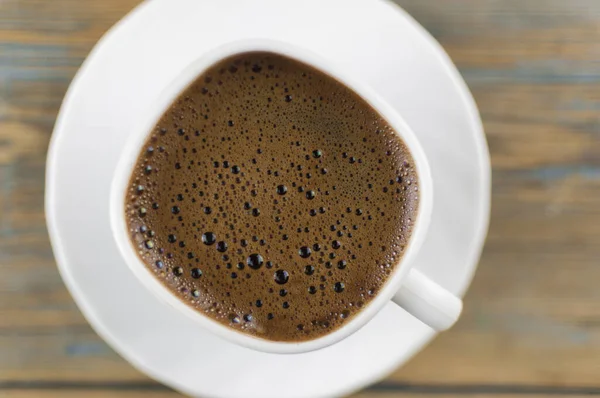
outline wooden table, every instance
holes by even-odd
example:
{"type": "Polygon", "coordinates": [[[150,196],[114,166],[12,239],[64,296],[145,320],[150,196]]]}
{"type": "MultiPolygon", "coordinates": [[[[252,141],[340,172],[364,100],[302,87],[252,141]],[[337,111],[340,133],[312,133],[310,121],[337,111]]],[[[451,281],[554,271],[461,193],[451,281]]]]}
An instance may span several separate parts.
{"type": "MultiPolygon", "coordinates": [[[[600,0],[397,0],[442,42],[463,73],[480,107],[490,147],[493,166],[493,203],[491,228],[479,271],[467,296],[464,316],[453,330],[441,336],[412,361],[382,383],[356,395],[361,398],[420,397],[531,397],[600,395],[600,0]]],[[[0,0],[0,397],[92,397],[177,397],[176,393],[146,378],[113,352],[88,326],[66,291],[56,269],[45,226],[43,207],[45,156],[59,106],[72,77],[97,39],[116,21],[137,4],[139,0],[0,0]]]]}

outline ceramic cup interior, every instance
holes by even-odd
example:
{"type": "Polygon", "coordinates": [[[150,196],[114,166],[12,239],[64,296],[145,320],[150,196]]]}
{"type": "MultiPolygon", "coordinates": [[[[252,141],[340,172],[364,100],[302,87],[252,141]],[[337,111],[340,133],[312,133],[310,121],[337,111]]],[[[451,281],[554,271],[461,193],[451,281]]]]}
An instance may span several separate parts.
{"type": "Polygon", "coordinates": [[[367,323],[392,299],[406,309],[435,328],[443,329],[454,323],[460,312],[461,305],[459,300],[423,276],[414,274],[406,278],[413,265],[415,257],[426,235],[431,215],[433,195],[431,175],[426,157],[414,133],[398,113],[372,90],[344,73],[343,68],[305,49],[278,41],[256,39],[233,42],[216,48],[204,54],[181,72],[175,80],[167,86],[132,133],[118,163],[111,188],[110,207],[111,226],[116,243],[123,258],[138,280],[160,299],[177,311],[195,320],[199,325],[228,340],[243,346],[260,351],[283,354],[308,352],[329,346],[351,335],[367,323]],[[355,92],[376,110],[400,136],[413,157],[419,181],[420,201],[414,229],[404,255],[377,296],[346,324],[326,335],[313,340],[298,342],[281,342],[271,341],[245,334],[214,321],[181,301],[159,282],[138,256],[130,240],[125,218],[125,198],[129,180],[139,152],[149,133],[174,100],[207,69],[222,60],[237,54],[256,51],[276,53],[306,64],[332,77],[355,92]],[[403,282],[411,288],[399,294],[403,282]],[[449,315],[443,321],[439,321],[446,311],[449,315]]]}

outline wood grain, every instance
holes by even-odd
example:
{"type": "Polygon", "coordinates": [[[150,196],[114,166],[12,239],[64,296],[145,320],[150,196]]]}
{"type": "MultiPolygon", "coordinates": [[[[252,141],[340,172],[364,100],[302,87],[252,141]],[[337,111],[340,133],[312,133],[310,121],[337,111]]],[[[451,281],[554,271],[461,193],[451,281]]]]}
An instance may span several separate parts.
{"type": "MultiPolygon", "coordinates": [[[[4,398],[79,398],[84,396],[88,398],[170,398],[181,397],[181,395],[174,392],[137,392],[133,391],[112,393],[100,392],[91,392],[87,390],[69,391],[70,392],[58,391],[15,391],[8,390],[5,395],[0,395],[4,398]]],[[[430,394],[394,392],[384,393],[374,393],[366,391],[355,395],[354,398],[456,398],[465,398],[464,394],[452,394],[438,393],[430,394]]],[[[529,394],[525,395],[520,394],[516,395],[510,395],[511,398],[552,398],[557,396],[554,394],[529,394]]],[[[467,395],[470,398],[506,398],[508,395],[500,394],[475,393],[467,395]]],[[[569,395],[570,398],[580,398],[589,397],[589,395],[569,395]]]]}
{"type": "MultiPolygon", "coordinates": [[[[490,148],[493,168],[493,202],[490,232],[480,267],[465,301],[465,314],[456,327],[439,338],[385,382],[359,394],[355,398],[428,397],[532,397],[600,395],[600,193],[600,2],[596,0],[485,0],[397,0],[443,44],[464,75],[480,108],[490,148]]],[[[72,77],[96,41],[115,22],[136,5],[139,0],[0,0],[0,397],[127,397],[174,397],[179,395],[147,379],[114,353],[88,326],[66,291],[56,269],[45,226],[43,207],[45,155],[58,109],[72,77]]]]}

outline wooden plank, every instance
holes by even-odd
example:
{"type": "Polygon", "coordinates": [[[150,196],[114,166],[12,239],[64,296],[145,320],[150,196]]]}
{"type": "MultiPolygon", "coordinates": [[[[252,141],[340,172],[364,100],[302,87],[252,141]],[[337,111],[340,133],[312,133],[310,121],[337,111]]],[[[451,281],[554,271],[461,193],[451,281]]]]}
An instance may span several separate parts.
{"type": "Polygon", "coordinates": [[[598,111],[600,107],[600,82],[582,85],[578,84],[564,84],[541,87],[529,84],[494,83],[486,84],[484,88],[476,87],[473,91],[481,110],[491,151],[494,172],[509,170],[533,170],[547,167],[550,171],[565,168],[566,172],[579,168],[592,174],[600,175],[600,143],[597,138],[600,131],[598,120],[598,111]]]}
{"type": "MultiPolygon", "coordinates": [[[[555,398],[558,396],[554,393],[542,394],[511,394],[509,395],[505,394],[485,393],[461,394],[431,393],[409,393],[399,392],[375,393],[368,391],[366,391],[352,396],[352,398],[463,398],[467,397],[472,398],[508,398],[506,397],[515,398],[555,398]]],[[[569,393],[568,398],[580,398],[589,397],[589,395],[570,395],[569,393]]],[[[46,398],[43,395],[39,398],[46,398]]]]}
{"type": "MultiPolygon", "coordinates": [[[[63,0],[52,2],[40,0],[0,0],[0,268],[3,276],[0,281],[0,380],[50,380],[145,380],[147,379],[119,357],[90,329],[64,288],[55,266],[45,226],[43,203],[45,156],[54,121],[69,82],[93,45],[110,26],[140,1],[89,1],[63,0]]],[[[0,389],[0,394],[40,396],[42,391],[7,392],[0,389]]],[[[114,393],[98,391],[97,396],[115,396],[114,393]]],[[[64,391],[51,391],[47,394],[65,396],[64,391]]],[[[68,392],[73,396],[88,396],[88,393],[68,392]]]]}
{"type": "Polygon", "coordinates": [[[90,398],[104,398],[108,397],[131,398],[170,398],[183,397],[179,393],[167,391],[158,391],[154,392],[150,391],[96,391],[83,390],[67,391],[30,390],[8,390],[1,393],[3,398],[79,398],[83,397],[90,398]]]}
{"type": "MultiPolygon", "coordinates": [[[[372,393],[367,391],[354,396],[352,398],[465,398],[466,396],[470,398],[504,398],[508,397],[513,398],[556,398],[557,395],[552,393],[546,394],[509,394],[511,395],[503,394],[499,394],[477,393],[465,395],[463,394],[455,394],[435,393],[431,394],[423,393],[410,393],[394,392],[379,394],[381,393],[372,393]]],[[[569,398],[580,398],[589,397],[589,395],[568,395],[569,398]]],[[[43,394],[39,398],[46,398],[43,394]]],[[[17,396],[14,398],[22,398],[17,396]]],[[[9,398],[12,398],[9,394],[9,398]]],[[[124,397],[129,397],[125,395],[124,397]]]]}
{"type": "MultiPolygon", "coordinates": [[[[118,398],[168,398],[183,397],[179,393],[168,391],[130,391],[126,390],[112,391],[100,391],[78,390],[61,391],[37,390],[6,390],[2,396],[4,398],[78,398],[82,397],[91,398],[120,397],[118,398]]],[[[552,393],[540,394],[513,394],[509,395],[501,393],[470,393],[467,395],[463,394],[427,393],[415,393],[399,391],[387,392],[378,392],[367,390],[351,396],[354,398],[439,398],[463,398],[467,396],[471,398],[505,398],[509,396],[512,398],[550,398],[558,396],[552,393]]],[[[573,395],[569,394],[568,398],[581,398],[591,396],[586,394],[577,394],[573,395]]]]}
{"type": "MultiPolygon", "coordinates": [[[[183,397],[179,394],[174,392],[141,392],[129,391],[114,393],[108,392],[91,392],[86,390],[65,392],[61,391],[11,391],[9,390],[1,397],[6,398],[79,398],[83,397],[90,398],[104,398],[108,397],[115,398],[168,398],[183,397]]],[[[450,398],[464,398],[466,395],[458,394],[407,394],[394,392],[382,394],[378,393],[365,392],[352,396],[354,398],[450,398]]],[[[510,398],[556,398],[554,394],[534,395],[511,395],[510,398]]],[[[508,396],[501,394],[471,394],[469,398],[505,398],[508,396]]],[[[580,398],[589,397],[588,395],[569,395],[569,398],[580,398]]]]}

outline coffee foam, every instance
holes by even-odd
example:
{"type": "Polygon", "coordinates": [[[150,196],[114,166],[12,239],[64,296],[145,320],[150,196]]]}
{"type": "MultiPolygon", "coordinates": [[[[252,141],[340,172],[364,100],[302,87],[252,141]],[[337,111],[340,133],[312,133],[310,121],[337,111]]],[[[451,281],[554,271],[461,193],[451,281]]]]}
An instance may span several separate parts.
{"type": "Polygon", "coordinates": [[[217,321],[241,331],[274,341],[304,341],[322,336],[342,326],[374,298],[400,260],[411,233],[418,206],[418,186],[412,158],[398,135],[364,100],[332,78],[302,63],[271,53],[245,53],[226,60],[207,70],[178,98],[154,128],[139,155],[125,200],[127,224],[141,259],[157,278],[184,302],[217,321]]]}

